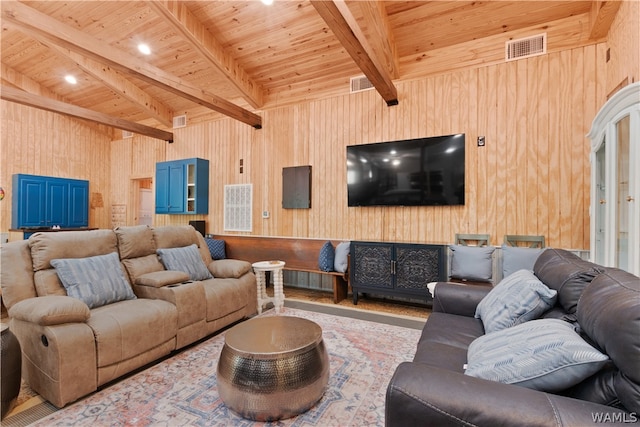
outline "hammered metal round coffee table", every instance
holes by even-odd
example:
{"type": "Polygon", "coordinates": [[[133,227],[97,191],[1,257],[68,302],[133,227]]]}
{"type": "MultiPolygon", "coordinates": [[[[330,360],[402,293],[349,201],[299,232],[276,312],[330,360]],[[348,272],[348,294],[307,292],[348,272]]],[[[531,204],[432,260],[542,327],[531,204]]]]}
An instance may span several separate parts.
{"type": "Polygon", "coordinates": [[[327,386],[329,377],[329,366],[328,355],[322,337],[322,331],[319,325],[307,319],[289,316],[275,316],[251,319],[237,325],[228,331],[225,336],[225,343],[219,359],[217,380],[220,397],[229,408],[245,418],[260,421],[270,421],[292,417],[308,410],[321,398],[327,386]]]}

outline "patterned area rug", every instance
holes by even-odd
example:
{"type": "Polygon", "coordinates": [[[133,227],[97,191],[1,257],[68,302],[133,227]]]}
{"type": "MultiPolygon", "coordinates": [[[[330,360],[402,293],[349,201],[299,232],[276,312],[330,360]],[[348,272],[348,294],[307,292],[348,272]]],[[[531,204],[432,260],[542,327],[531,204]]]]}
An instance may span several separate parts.
{"type": "MultiPolygon", "coordinates": [[[[330,360],[330,377],[327,391],[318,403],[307,412],[293,418],[267,423],[255,422],[243,419],[228,409],[220,399],[217,391],[216,374],[217,361],[224,342],[224,332],[212,338],[92,395],[36,422],[34,426],[265,426],[384,426],[384,402],[387,385],[397,365],[403,361],[411,361],[420,334],[419,330],[289,308],[285,308],[281,314],[306,318],[319,324],[323,330],[323,336],[330,360]]],[[[276,315],[272,309],[262,316],[276,315]]]]}

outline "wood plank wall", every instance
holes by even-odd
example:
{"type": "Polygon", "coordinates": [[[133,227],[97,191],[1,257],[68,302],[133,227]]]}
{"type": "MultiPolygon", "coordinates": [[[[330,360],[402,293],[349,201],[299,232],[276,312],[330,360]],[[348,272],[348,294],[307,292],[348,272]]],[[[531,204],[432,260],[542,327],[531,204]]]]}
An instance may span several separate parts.
{"type": "Polygon", "coordinates": [[[585,137],[594,116],[605,95],[600,62],[604,61],[604,45],[600,44],[509,63],[451,73],[397,84],[400,102],[398,106],[388,108],[374,90],[264,111],[264,129],[258,130],[226,120],[198,124],[175,130],[175,143],[166,145],[167,160],[196,156],[210,159],[210,215],[196,218],[181,216],[156,216],[156,224],[185,223],[190,219],[207,219],[207,232],[223,234],[223,188],[225,184],[253,183],[253,234],[340,239],[451,243],[455,233],[490,233],[493,244],[501,244],[504,234],[544,234],[549,245],[570,248],[588,248],[589,144],[585,137]],[[466,132],[466,205],[462,207],[393,207],[347,208],[346,145],[466,132]],[[281,209],[282,167],[312,165],[312,209],[281,209]],[[486,147],[476,147],[476,137],[486,136],[486,147]],[[271,217],[263,220],[260,213],[266,209],[271,217]],[[238,165],[243,159],[244,173],[240,174],[238,165]]]}
{"type": "Polygon", "coordinates": [[[492,244],[501,244],[503,234],[545,234],[549,246],[584,249],[589,246],[589,144],[585,136],[595,114],[609,92],[625,78],[630,82],[639,79],[637,21],[640,3],[623,2],[607,42],[509,63],[497,64],[398,83],[400,105],[388,108],[374,91],[331,98],[261,111],[265,126],[260,131],[228,119],[199,123],[175,131],[176,141],[172,144],[138,136],[111,142],[106,134],[77,120],[1,101],[0,184],[7,194],[0,204],[0,231],[5,232],[10,226],[12,173],[28,173],[90,179],[91,191],[103,194],[104,207],[91,208],[90,226],[107,228],[112,226],[111,206],[126,205],[126,224],[136,224],[136,190],[154,175],[155,162],[196,156],[210,159],[210,215],[189,216],[155,215],[154,225],[185,224],[194,219],[206,219],[208,232],[223,234],[223,190],[224,184],[253,183],[253,234],[278,236],[450,243],[456,232],[491,234],[492,244]],[[348,208],[346,201],[346,145],[455,133],[467,134],[467,204],[463,207],[404,207],[348,208]],[[312,208],[307,210],[281,210],[282,167],[313,165],[312,208]],[[488,145],[476,148],[475,139],[483,134],[488,145]],[[606,64],[606,49],[611,48],[612,60],[606,64]],[[262,210],[270,211],[270,219],[261,219],[262,210]],[[244,174],[239,172],[240,158],[244,164],[244,174]]]}
{"type": "Polygon", "coordinates": [[[0,132],[1,136],[0,151],[0,186],[4,189],[5,197],[0,203],[0,232],[7,232],[11,224],[12,175],[18,173],[32,174],[89,180],[90,200],[98,200],[101,196],[104,207],[95,206],[90,209],[89,220],[91,226],[102,226],[110,223],[108,203],[111,195],[111,161],[110,163],[112,133],[110,128],[99,126],[53,113],[28,107],[13,103],[2,101],[0,105],[0,132]]]}

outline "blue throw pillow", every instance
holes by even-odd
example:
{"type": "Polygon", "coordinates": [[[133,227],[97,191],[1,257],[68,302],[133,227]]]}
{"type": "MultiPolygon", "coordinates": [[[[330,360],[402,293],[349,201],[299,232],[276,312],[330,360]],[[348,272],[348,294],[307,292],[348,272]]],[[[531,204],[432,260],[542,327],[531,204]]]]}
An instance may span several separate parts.
{"type": "Polygon", "coordinates": [[[481,319],[487,333],[498,331],[540,317],[544,312],[553,307],[556,301],[557,291],[550,289],[539,280],[530,270],[520,270],[505,278],[484,297],[476,307],[475,317],[481,319]]]}
{"type": "Polygon", "coordinates": [[[136,297],[121,267],[118,254],[114,252],[109,254],[84,258],[62,259],[51,259],[51,264],[54,268],[68,295],[84,302],[89,308],[93,308],[124,300],[135,299],[136,297]]]}
{"type": "Polygon", "coordinates": [[[205,242],[206,242],[213,260],[225,259],[226,257],[225,241],[221,239],[217,239],[205,238],[205,242]]]}
{"type": "Polygon", "coordinates": [[[197,246],[193,244],[187,247],[173,248],[157,249],[157,253],[160,258],[162,263],[167,270],[183,271],[189,274],[189,278],[196,281],[209,279],[213,278],[203,261],[197,246]]]}
{"type": "Polygon", "coordinates": [[[509,384],[514,384],[541,391],[556,392],[569,388],[594,374],[604,366],[608,358],[581,338],[570,323],[557,319],[539,319],[476,338],[469,346],[468,351],[466,375],[509,384]]]}
{"type": "Polygon", "coordinates": [[[319,259],[318,264],[319,262],[319,269],[328,272],[333,271],[334,265],[335,255],[335,251],[333,246],[331,242],[327,241],[322,247],[320,251],[319,259]]]}

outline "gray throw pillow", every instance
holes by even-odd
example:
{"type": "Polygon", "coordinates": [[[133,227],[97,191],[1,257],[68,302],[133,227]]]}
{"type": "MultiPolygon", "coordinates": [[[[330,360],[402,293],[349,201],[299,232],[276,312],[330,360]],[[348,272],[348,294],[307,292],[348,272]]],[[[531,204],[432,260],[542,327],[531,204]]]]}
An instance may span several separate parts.
{"type": "Polygon", "coordinates": [[[462,279],[477,281],[483,281],[490,282],[492,279],[492,273],[493,267],[492,256],[495,248],[491,246],[487,246],[479,247],[475,246],[451,245],[452,256],[451,265],[451,278],[462,279]]]}
{"type": "Polygon", "coordinates": [[[125,276],[120,263],[118,254],[114,252],[109,254],[82,258],[52,259],[51,264],[55,269],[68,295],[84,302],[89,308],[93,308],[124,300],[137,298],[125,276]]]}
{"type": "Polygon", "coordinates": [[[189,246],[176,248],[157,249],[157,253],[162,263],[167,270],[173,270],[186,272],[189,276],[190,280],[204,280],[213,278],[207,267],[202,259],[199,251],[197,245],[193,244],[189,246]]]}
{"type": "Polygon", "coordinates": [[[517,247],[513,247],[508,245],[502,245],[502,253],[503,277],[506,277],[521,269],[525,269],[533,271],[533,268],[537,259],[544,250],[545,249],[517,247]]]}
{"type": "Polygon", "coordinates": [[[541,391],[556,392],[571,387],[595,373],[605,365],[608,359],[607,355],[603,354],[583,340],[570,324],[558,319],[539,319],[479,337],[470,344],[468,350],[468,362],[465,374],[476,377],[508,384],[514,384],[541,391]]]}
{"type": "Polygon", "coordinates": [[[476,308],[475,317],[481,319],[487,334],[538,318],[555,304],[557,291],[550,289],[539,280],[530,270],[519,270],[501,281],[479,303],[476,308]]]}
{"type": "Polygon", "coordinates": [[[337,245],[335,251],[334,270],[337,272],[345,273],[348,267],[348,257],[350,250],[350,242],[342,242],[337,245]]]}

